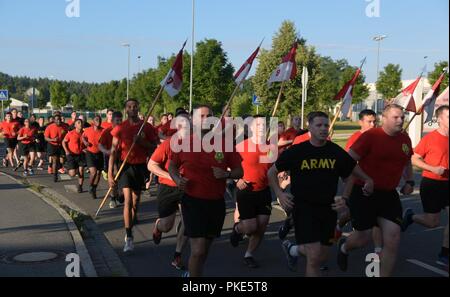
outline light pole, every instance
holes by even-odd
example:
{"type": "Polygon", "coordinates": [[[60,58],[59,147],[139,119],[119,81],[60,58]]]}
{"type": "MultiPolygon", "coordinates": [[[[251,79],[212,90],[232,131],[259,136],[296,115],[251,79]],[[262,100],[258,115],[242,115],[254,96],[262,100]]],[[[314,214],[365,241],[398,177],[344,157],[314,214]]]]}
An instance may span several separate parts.
{"type": "MultiPolygon", "coordinates": [[[[381,41],[386,38],[387,38],[387,35],[379,35],[374,37],[373,36],[373,40],[377,42],[378,42],[377,59],[377,73],[376,78],[377,76],[376,82],[378,82],[379,76],[379,67],[380,55],[380,51],[381,41]]],[[[377,114],[378,110],[378,91],[376,87],[376,89],[375,111],[377,114]]]]}
{"type": "Polygon", "coordinates": [[[126,98],[128,101],[129,97],[129,88],[130,72],[130,44],[126,43],[123,43],[122,46],[127,47],[128,47],[128,64],[127,81],[127,87],[126,98]]]}
{"type": "Polygon", "coordinates": [[[138,58],[138,75],[140,72],[140,67],[141,69],[140,65],[141,61],[141,56],[140,55],[136,58],[138,58]]]}

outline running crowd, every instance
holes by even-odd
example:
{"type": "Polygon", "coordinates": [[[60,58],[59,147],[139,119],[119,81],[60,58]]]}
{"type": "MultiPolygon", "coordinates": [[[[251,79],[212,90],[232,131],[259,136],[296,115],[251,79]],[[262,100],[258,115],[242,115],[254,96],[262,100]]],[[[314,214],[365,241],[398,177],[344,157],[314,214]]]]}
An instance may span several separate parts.
{"type": "MultiPolygon", "coordinates": [[[[337,244],[337,265],[346,272],[351,251],[373,244],[380,259],[380,276],[393,276],[402,231],[415,222],[432,229],[438,226],[442,209],[447,212],[447,221],[437,263],[448,269],[448,223],[449,201],[448,181],[449,171],[448,106],[440,106],[435,113],[439,128],[423,137],[414,149],[409,137],[403,130],[405,114],[402,107],[392,104],[385,107],[379,127],[375,111],[363,110],[359,115],[360,130],[350,137],[344,149],[332,142],[329,135],[330,121],[327,114],[319,111],[307,115],[308,130],[301,130],[301,118],[294,117],[290,128],[286,130],[283,122],[278,123],[278,155],[273,163],[260,161],[271,153],[266,131],[266,117],[258,115],[252,117],[247,129],[243,130],[243,141],[234,141],[233,150],[219,149],[210,150],[193,148],[195,140],[205,141],[206,136],[217,127],[202,125],[213,113],[208,105],[198,105],[191,114],[181,107],[174,114],[163,115],[157,127],[153,117],[144,118],[139,112],[139,101],[131,98],[125,104],[126,120],[120,111],[108,110],[105,123],[98,114],[90,124],[74,112],[66,123],[58,111],[47,119],[34,117],[24,118],[15,109],[7,113],[0,127],[8,151],[2,166],[11,166],[16,171],[23,166],[23,176],[34,175],[33,167],[41,171],[47,163],[49,172],[58,183],[59,175],[66,172],[72,177],[78,176],[77,188],[79,193],[83,192],[84,174],[89,172],[89,191],[93,199],[97,199],[97,187],[101,176],[108,180],[111,190],[110,209],[122,204],[125,233],[124,253],[133,252],[133,226],[137,224],[138,208],[142,193],[154,182],[158,185],[157,200],[159,217],[154,224],[153,241],[158,246],[164,234],[174,229],[177,212],[182,216],[176,227],[177,239],[172,265],[176,268],[184,271],[183,276],[197,277],[202,275],[213,240],[221,235],[226,213],[225,197],[231,195],[236,204],[230,242],[236,248],[245,237],[249,240],[242,260],[249,268],[260,267],[254,256],[263,239],[271,214],[273,200],[277,200],[287,216],[278,233],[289,270],[296,271],[299,256],[306,258],[306,276],[320,276],[322,267],[328,260],[331,246],[337,244]],[[420,192],[424,213],[416,214],[410,209],[403,210],[399,194],[408,195],[414,191],[413,165],[423,171],[420,192]],[[175,151],[172,146],[187,138],[192,141],[188,150],[175,151]],[[187,268],[182,262],[182,252],[188,241],[191,246],[187,268]],[[349,236],[342,236],[342,228],[349,223],[353,230],[349,236]],[[344,182],[343,195],[337,196],[340,178],[344,182]],[[285,239],[294,227],[295,242],[285,239]],[[197,131],[189,127],[203,127],[197,131]],[[122,164],[120,175],[116,176],[122,164]]],[[[216,132],[224,137],[228,128],[226,116],[222,121],[226,126],[216,132]]],[[[238,133],[231,125],[234,137],[238,133]]]]}

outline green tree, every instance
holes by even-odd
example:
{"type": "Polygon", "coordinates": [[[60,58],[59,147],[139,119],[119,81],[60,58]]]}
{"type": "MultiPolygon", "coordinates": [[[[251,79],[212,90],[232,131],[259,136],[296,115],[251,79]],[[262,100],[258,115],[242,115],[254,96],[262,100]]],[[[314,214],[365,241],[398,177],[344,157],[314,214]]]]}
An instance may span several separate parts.
{"type": "Polygon", "coordinates": [[[231,107],[231,112],[232,116],[239,117],[239,116],[256,114],[256,107],[253,106],[252,101],[252,96],[247,93],[243,93],[234,97],[231,107]]]}
{"type": "Polygon", "coordinates": [[[384,69],[379,75],[379,79],[376,83],[377,92],[382,95],[385,100],[391,99],[397,96],[401,90],[402,86],[401,78],[402,72],[400,65],[388,64],[384,69]]]}
{"type": "Polygon", "coordinates": [[[52,83],[50,87],[50,91],[51,103],[54,108],[60,108],[64,106],[68,103],[68,95],[66,90],[62,83],[58,81],[56,81],[52,83]]]}
{"type": "MultiPolygon", "coordinates": [[[[442,73],[444,68],[448,68],[448,62],[446,61],[441,61],[436,63],[435,63],[434,67],[435,67],[433,71],[428,73],[428,78],[431,85],[433,85],[438,79],[442,73]]],[[[449,85],[449,77],[447,73],[444,78],[441,84],[440,88],[441,92],[449,85]]]]}

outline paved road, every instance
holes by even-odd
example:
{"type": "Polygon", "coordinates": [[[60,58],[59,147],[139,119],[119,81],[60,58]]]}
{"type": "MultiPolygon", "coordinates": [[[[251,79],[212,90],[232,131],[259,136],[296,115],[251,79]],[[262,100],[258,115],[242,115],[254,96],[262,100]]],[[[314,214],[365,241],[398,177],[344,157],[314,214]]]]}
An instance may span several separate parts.
{"type": "Polygon", "coordinates": [[[65,277],[66,265],[65,258],[67,254],[76,252],[74,243],[65,221],[54,208],[20,184],[0,173],[0,277],[26,276],[31,277],[65,277]]]}
{"type": "MultiPolygon", "coordinates": [[[[95,222],[105,234],[131,276],[180,276],[180,272],[171,267],[170,263],[174,250],[175,236],[174,231],[164,235],[161,243],[157,247],[153,242],[151,232],[157,216],[154,187],[150,193],[145,193],[142,200],[139,216],[140,224],[134,229],[135,243],[135,250],[131,255],[126,255],[122,252],[124,236],[122,217],[122,208],[113,209],[105,208],[95,222]]],[[[296,274],[287,269],[277,234],[277,230],[284,218],[283,212],[274,208],[267,233],[264,241],[255,255],[261,266],[259,269],[249,269],[243,265],[242,258],[245,251],[245,243],[234,249],[229,243],[229,237],[233,214],[233,205],[232,201],[227,201],[227,214],[222,237],[214,242],[205,269],[205,276],[281,276],[296,277],[304,275],[304,258],[299,263],[299,270],[296,274]]],[[[441,244],[443,227],[430,230],[414,225],[402,237],[400,255],[394,276],[421,276],[430,277],[449,276],[435,262],[441,244]]],[[[89,214],[93,216],[101,200],[93,200],[87,192],[80,194],[73,192],[75,180],[66,180],[54,183],[49,175],[41,171],[36,176],[28,177],[28,182],[43,184],[62,194],[89,214]]],[[[335,263],[335,248],[333,248],[329,264],[328,276],[365,276],[365,256],[373,250],[369,248],[352,253],[350,258],[349,271],[345,273],[340,272],[335,263]]],[[[411,196],[403,197],[402,202],[404,207],[410,207],[419,212],[422,210],[420,200],[417,193],[411,196]]],[[[107,189],[106,183],[102,181],[98,189],[99,197],[103,195],[107,189]]],[[[21,175],[21,171],[15,173],[8,169],[2,169],[10,174],[21,175]]],[[[188,248],[184,254],[187,260],[188,248]]],[[[293,233],[288,236],[293,239],[293,233]]],[[[0,190],[2,197],[4,191],[0,190]]],[[[447,219],[445,214],[442,219],[447,219]]]]}

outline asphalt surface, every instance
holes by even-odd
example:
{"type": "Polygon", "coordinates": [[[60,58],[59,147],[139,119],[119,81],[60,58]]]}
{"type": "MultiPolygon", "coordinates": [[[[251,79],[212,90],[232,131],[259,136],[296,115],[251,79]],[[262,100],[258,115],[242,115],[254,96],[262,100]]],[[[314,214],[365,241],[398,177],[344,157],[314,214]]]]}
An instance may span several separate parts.
{"type": "Polygon", "coordinates": [[[65,222],[56,209],[46,203],[22,185],[17,183],[8,177],[0,174],[0,277],[12,277],[16,276],[29,277],[66,277],[66,268],[69,263],[65,261],[67,253],[75,253],[75,245],[65,222]],[[48,258],[43,253],[53,253],[48,258]]]}

